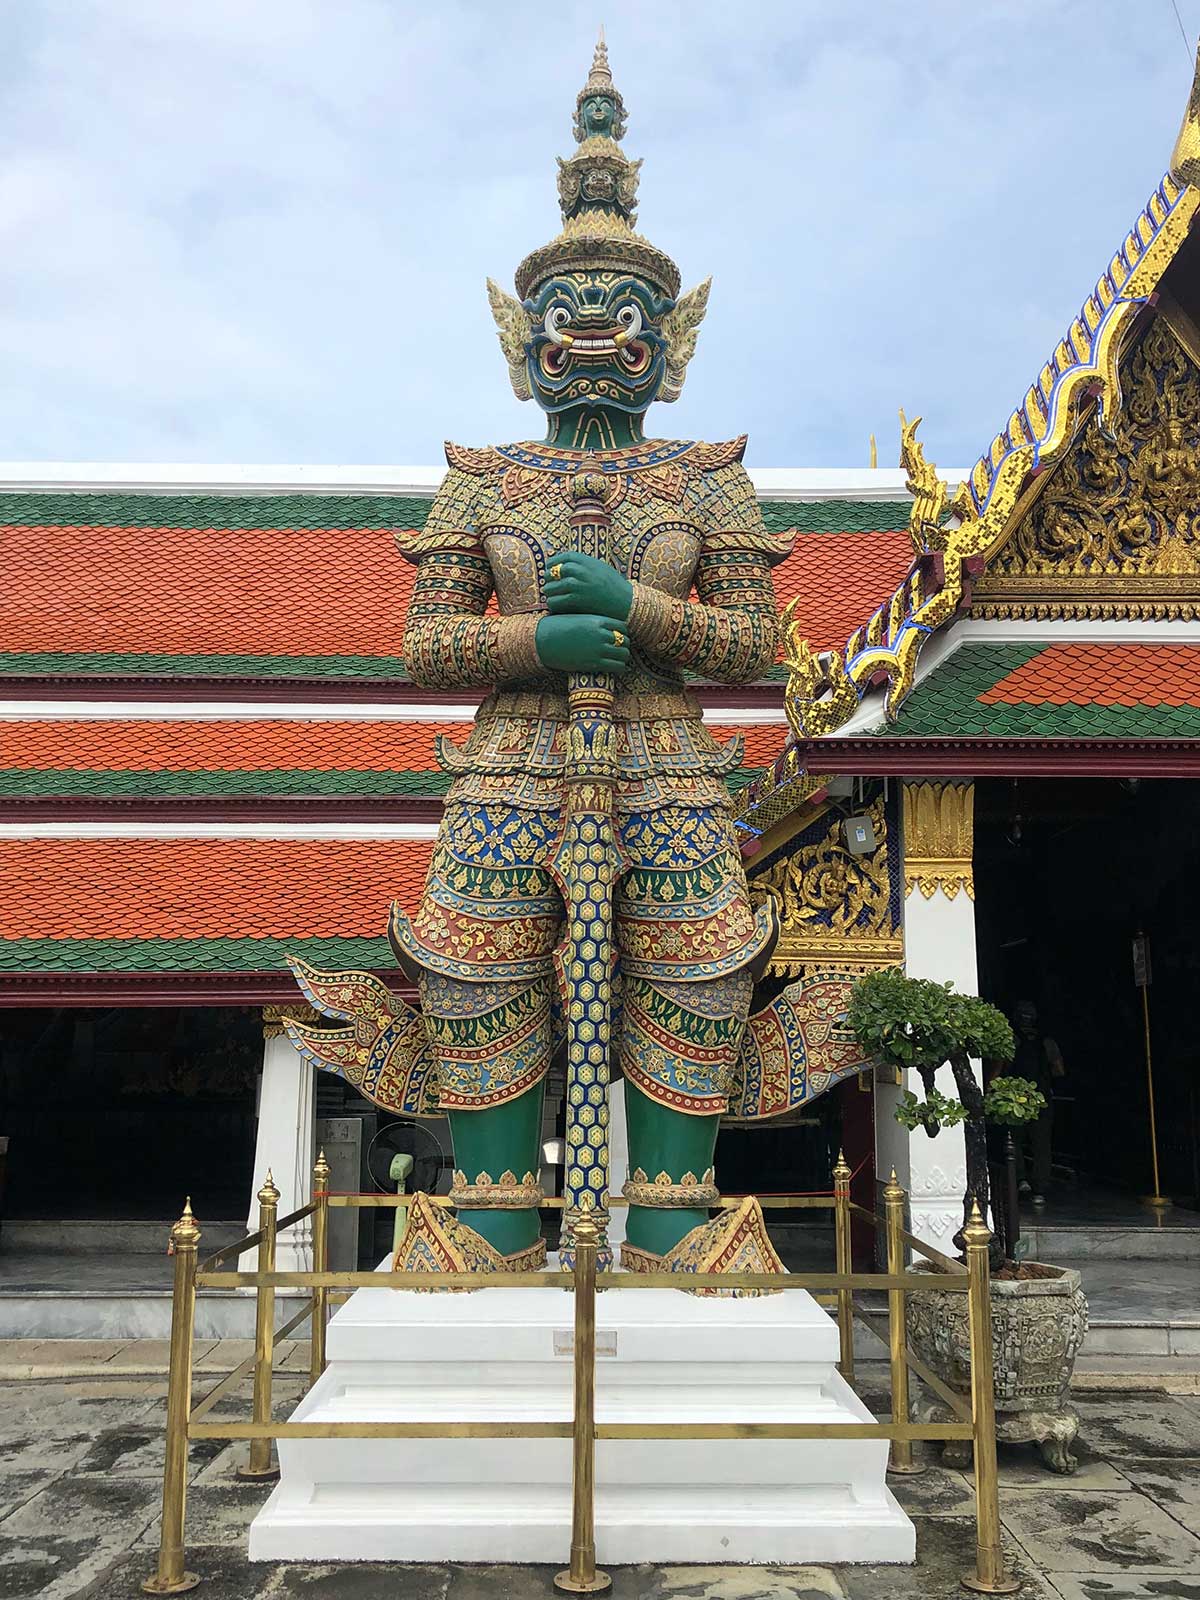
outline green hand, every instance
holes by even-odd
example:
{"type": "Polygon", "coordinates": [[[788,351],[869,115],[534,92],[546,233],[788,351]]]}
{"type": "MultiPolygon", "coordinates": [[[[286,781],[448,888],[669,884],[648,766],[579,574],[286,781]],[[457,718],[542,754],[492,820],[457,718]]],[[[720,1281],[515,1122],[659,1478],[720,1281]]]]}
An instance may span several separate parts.
{"type": "Polygon", "coordinates": [[[627,622],[612,617],[590,614],[586,615],[554,615],[543,617],[537,625],[535,641],[538,658],[544,667],[560,671],[622,674],[628,670],[630,660],[627,622]]]}
{"type": "Polygon", "coordinates": [[[633,601],[633,590],[631,582],[607,563],[582,553],[565,551],[552,555],[546,563],[545,598],[551,612],[557,614],[590,614],[627,620],[633,601]]]}

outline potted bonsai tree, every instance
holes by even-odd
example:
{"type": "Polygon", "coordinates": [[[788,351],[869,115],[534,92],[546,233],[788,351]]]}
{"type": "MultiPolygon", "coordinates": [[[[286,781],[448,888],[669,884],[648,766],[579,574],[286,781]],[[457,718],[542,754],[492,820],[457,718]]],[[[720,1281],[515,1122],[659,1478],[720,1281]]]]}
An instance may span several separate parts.
{"type": "MultiPolygon", "coordinates": [[[[986,1218],[989,1197],[987,1120],[1013,1127],[1034,1119],[1045,1104],[1044,1096],[1031,1081],[1017,1077],[995,1076],[986,1091],[976,1076],[972,1059],[1011,1060],[1015,1047],[1011,1026],[998,1010],[980,998],[956,992],[952,984],[912,978],[891,967],[870,974],[854,984],[846,1022],[867,1054],[878,1063],[918,1074],[924,1093],[922,1098],[906,1087],[894,1114],[902,1126],[935,1137],[943,1128],[963,1124],[965,1147],[964,1228],[975,1203],[986,1218]],[[958,1097],[947,1096],[935,1085],[938,1070],[950,1066],[958,1097]]],[[[1041,1263],[1006,1261],[994,1235],[992,1255],[992,1321],[998,1438],[1037,1442],[1048,1465],[1065,1473],[1077,1465],[1069,1447],[1079,1431],[1078,1417],[1067,1402],[1075,1358],[1087,1328],[1087,1308],[1078,1272],[1041,1263]]],[[[906,1301],[907,1337],[923,1360],[951,1387],[969,1394],[969,1334],[965,1296],[912,1294],[906,1301]]],[[[947,1458],[969,1457],[971,1446],[952,1441],[944,1447],[947,1458]]],[[[960,1253],[964,1248],[961,1228],[953,1241],[960,1253]]]]}

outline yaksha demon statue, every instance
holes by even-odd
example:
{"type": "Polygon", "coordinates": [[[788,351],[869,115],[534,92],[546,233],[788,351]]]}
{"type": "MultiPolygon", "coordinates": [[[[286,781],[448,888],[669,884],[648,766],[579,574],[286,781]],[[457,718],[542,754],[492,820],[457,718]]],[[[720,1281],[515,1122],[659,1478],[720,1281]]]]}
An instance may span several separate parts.
{"type": "Polygon", "coordinates": [[[621,150],[626,114],[600,42],[575,114],[576,153],[558,164],[563,231],[518,267],[516,300],[489,282],[489,296],[516,395],[535,399],[549,420],[545,442],[476,449],[447,446],[448,471],[421,533],[401,536],[402,553],[418,566],[403,648],[412,679],[435,689],[491,688],[463,748],[442,740],[441,760],[454,776],[422,903],[411,922],[395,910],[390,931],[399,962],[419,984],[419,1019],[364,974],[319,974],[293,963],[306,995],[327,1015],[353,1023],[334,1032],[291,1025],[292,1038],[320,1065],[342,1072],[379,1103],[416,1113],[449,1112],[454,1143],[456,1220],[417,1205],[405,1260],[455,1256],[471,1229],[503,1264],[526,1265],[540,1257],[538,1172],[543,1082],[553,1057],[565,1047],[567,1072],[564,1257],[581,1209],[606,1223],[609,1070],[624,1078],[629,1140],[627,1267],[705,1265],[718,1121],[736,1090],[742,1116],[760,1116],[764,1077],[774,1072],[780,1112],[859,1064],[851,1052],[805,1072],[802,1018],[777,1001],[757,1036],[746,1029],[754,978],[766,964],[775,933],[771,906],[752,910],[725,778],[741,762],[740,740],[722,748],[706,731],[685,676],[736,683],[757,679],[776,657],[776,609],[769,568],[787,555],[791,540],[766,531],[742,458],[744,439],[717,445],[646,438],[643,421],[651,402],[678,398],[708,297],[708,282],[681,297],[676,265],[633,229],[639,165],[621,150]]]}

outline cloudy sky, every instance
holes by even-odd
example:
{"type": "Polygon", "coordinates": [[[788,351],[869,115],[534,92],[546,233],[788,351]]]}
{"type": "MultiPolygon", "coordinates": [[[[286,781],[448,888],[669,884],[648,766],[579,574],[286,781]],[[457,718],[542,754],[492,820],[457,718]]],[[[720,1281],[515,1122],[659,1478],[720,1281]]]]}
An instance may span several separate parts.
{"type": "MultiPolygon", "coordinates": [[[[644,159],[640,227],[679,261],[686,285],[714,274],[709,314],[682,401],[651,416],[655,432],[715,438],[749,430],[754,465],[864,466],[872,430],[884,465],[895,463],[897,406],[924,415],[928,453],[943,467],[966,465],[1006,419],[1162,174],[1191,81],[1191,64],[1171,0],[411,0],[0,0],[0,459],[432,464],[446,435],[472,444],[540,435],[537,413],[512,399],[484,296],[485,275],[509,283],[518,259],[557,230],[553,158],[571,149],[570,116],[601,19],[631,119],[625,148],[644,159]]],[[[1188,36],[1200,32],[1200,0],[1176,0],[1188,36]]]]}

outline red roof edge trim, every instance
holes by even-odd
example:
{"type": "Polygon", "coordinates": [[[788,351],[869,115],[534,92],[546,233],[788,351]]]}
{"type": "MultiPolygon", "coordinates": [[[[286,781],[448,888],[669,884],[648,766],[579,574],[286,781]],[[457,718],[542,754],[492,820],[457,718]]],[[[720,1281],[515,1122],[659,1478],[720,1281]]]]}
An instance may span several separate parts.
{"type": "Polygon", "coordinates": [[[0,799],[0,820],[8,823],[65,820],[172,822],[179,821],[233,822],[241,820],[288,823],[368,821],[372,823],[398,822],[438,825],[444,812],[441,798],[409,795],[365,796],[330,795],[293,798],[215,795],[146,797],[98,796],[47,796],[34,799],[0,799]]]}
{"type": "Polygon", "coordinates": [[[1200,777],[1200,740],[1130,740],[1050,738],[914,738],[876,736],[801,740],[795,747],[805,771],[842,776],[891,776],[944,779],[994,775],[1065,777],[1200,777]]]}
{"type": "MultiPolygon", "coordinates": [[[[159,973],[97,972],[0,974],[0,1009],[21,1006],[124,1006],[128,1007],[299,1004],[304,1002],[294,978],[288,972],[192,972],[159,973]]],[[[396,995],[414,1005],[418,1003],[416,990],[397,969],[375,970],[374,974],[396,995]]]]}

